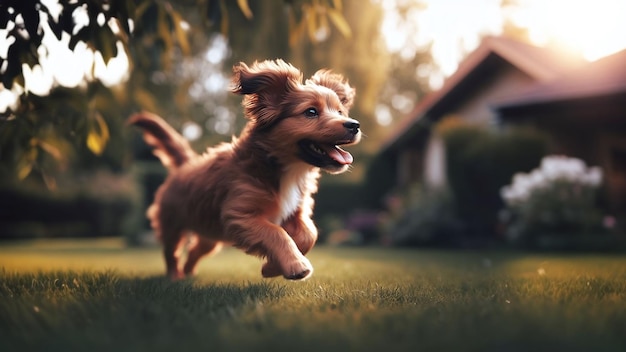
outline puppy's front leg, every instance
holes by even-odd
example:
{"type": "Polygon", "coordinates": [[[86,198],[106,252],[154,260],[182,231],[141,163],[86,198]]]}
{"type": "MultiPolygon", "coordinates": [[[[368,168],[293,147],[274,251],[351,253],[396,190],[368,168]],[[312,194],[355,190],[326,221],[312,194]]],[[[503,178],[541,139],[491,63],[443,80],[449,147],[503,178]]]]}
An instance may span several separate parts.
{"type": "Polygon", "coordinates": [[[308,217],[304,216],[299,212],[290,217],[282,226],[293,239],[301,253],[305,255],[310,251],[317,241],[318,235],[317,229],[312,220],[308,217]]]}
{"type": "Polygon", "coordinates": [[[241,219],[230,222],[227,227],[228,234],[233,237],[235,246],[244,250],[248,253],[267,257],[268,262],[276,263],[284,277],[288,279],[295,280],[305,279],[311,275],[313,271],[311,264],[307,258],[302,254],[294,241],[283,228],[275,224],[264,218],[254,218],[252,219],[241,219]]]}
{"type": "MultiPolygon", "coordinates": [[[[295,243],[299,251],[304,255],[309,252],[316,242],[318,236],[317,229],[312,221],[309,217],[303,216],[301,211],[298,211],[283,223],[283,227],[295,243]]],[[[281,275],[281,270],[278,263],[268,258],[268,261],[263,265],[262,274],[265,277],[273,277],[281,275]]]]}

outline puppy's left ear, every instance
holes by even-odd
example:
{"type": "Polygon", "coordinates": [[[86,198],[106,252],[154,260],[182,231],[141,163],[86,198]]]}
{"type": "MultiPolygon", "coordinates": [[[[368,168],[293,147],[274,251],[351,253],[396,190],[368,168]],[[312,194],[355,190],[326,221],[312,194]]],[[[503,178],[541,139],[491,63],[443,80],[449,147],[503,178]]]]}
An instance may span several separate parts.
{"type": "Polygon", "coordinates": [[[307,84],[314,84],[327,87],[336,92],[342,104],[346,109],[350,109],[353,104],[356,91],[354,88],[349,85],[347,80],[340,74],[333,73],[329,70],[322,69],[316,72],[311,78],[306,81],[307,84]]]}
{"type": "Polygon", "coordinates": [[[262,62],[256,62],[250,67],[244,63],[240,63],[233,68],[234,73],[231,91],[238,94],[244,95],[244,99],[242,103],[246,117],[252,120],[260,127],[269,127],[279,116],[281,104],[290,93],[297,90],[302,81],[302,76],[301,72],[289,64],[281,60],[267,60],[262,62]]]}

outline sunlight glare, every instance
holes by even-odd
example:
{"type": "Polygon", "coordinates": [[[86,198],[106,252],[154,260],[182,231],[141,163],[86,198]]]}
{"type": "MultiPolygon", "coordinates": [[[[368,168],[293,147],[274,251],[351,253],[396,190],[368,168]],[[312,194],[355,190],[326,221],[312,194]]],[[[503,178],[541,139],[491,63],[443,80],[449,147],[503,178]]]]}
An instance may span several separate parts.
{"type": "Polygon", "coordinates": [[[388,106],[387,106],[383,104],[379,104],[376,106],[375,113],[376,119],[378,124],[382,126],[386,126],[390,125],[393,120],[392,114],[388,106]]]}
{"type": "Polygon", "coordinates": [[[23,93],[23,89],[18,85],[14,85],[11,90],[0,88],[0,112],[6,112],[7,109],[16,110],[18,106],[18,96],[23,93]]]}
{"type": "Polygon", "coordinates": [[[201,126],[196,123],[192,121],[188,121],[182,124],[182,133],[185,139],[192,141],[198,140],[202,135],[202,130],[201,126]]]}
{"type": "Polygon", "coordinates": [[[44,96],[48,94],[51,87],[53,83],[53,78],[51,74],[47,73],[42,69],[41,65],[37,65],[32,68],[23,63],[22,68],[24,76],[25,86],[25,90],[39,96],[44,96]]]}
{"type": "Polygon", "coordinates": [[[588,60],[594,60],[616,52],[626,47],[626,0],[552,0],[548,1],[540,0],[525,0],[520,2],[520,9],[512,14],[512,20],[517,24],[528,29],[531,40],[539,45],[545,45],[556,44],[567,50],[581,54],[588,60]]]}
{"type": "MultiPolygon", "coordinates": [[[[17,97],[23,90],[38,95],[47,95],[55,85],[72,88],[84,84],[87,80],[98,79],[106,86],[113,86],[128,78],[129,70],[129,61],[123,46],[120,42],[117,43],[118,55],[105,65],[100,53],[96,54],[83,42],[79,42],[73,51],[68,48],[69,35],[64,33],[59,41],[47,25],[42,25],[44,33],[41,47],[37,50],[40,57],[40,65],[31,68],[24,64],[23,70],[25,83],[24,89],[14,89],[8,90],[0,84],[0,113],[10,107],[14,108],[17,97]]],[[[79,8],[74,14],[74,19],[80,27],[88,24],[89,19],[85,8],[79,8]]],[[[50,14],[56,19],[61,9],[58,1],[50,0],[43,0],[44,4],[50,9],[50,14]]],[[[12,39],[0,42],[0,56],[5,57],[9,47],[14,43],[12,39]]],[[[0,37],[5,37],[7,32],[11,27],[10,23],[8,30],[0,31],[0,37]]],[[[46,16],[41,14],[43,22],[46,16]]],[[[98,21],[103,22],[99,17],[98,21]]],[[[76,27],[75,32],[80,28],[76,27]]]]}
{"type": "Polygon", "coordinates": [[[569,53],[581,55],[588,60],[592,61],[626,48],[626,0],[518,0],[506,11],[501,8],[501,0],[382,0],[381,5],[385,13],[381,29],[389,50],[404,57],[409,48],[416,46],[412,53],[431,45],[431,53],[438,66],[439,72],[431,71],[431,88],[435,89],[441,86],[442,78],[434,75],[449,76],[456,71],[459,62],[479,45],[481,37],[485,35],[500,35],[506,20],[511,20],[516,26],[527,29],[531,41],[539,46],[549,46],[562,49],[569,53]],[[415,10],[408,10],[405,22],[398,13],[397,7],[411,1],[415,10]],[[425,8],[419,8],[419,4],[426,4],[425,8]]]}
{"type": "Polygon", "coordinates": [[[94,59],[94,77],[99,80],[106,86],[112,86],[128,79],[129,73],[129,62],[122,43],[118,41],[116,45],[118,51],[118,55],[110,60],[106,65],[100,53],[96,53],[94,59]]]}

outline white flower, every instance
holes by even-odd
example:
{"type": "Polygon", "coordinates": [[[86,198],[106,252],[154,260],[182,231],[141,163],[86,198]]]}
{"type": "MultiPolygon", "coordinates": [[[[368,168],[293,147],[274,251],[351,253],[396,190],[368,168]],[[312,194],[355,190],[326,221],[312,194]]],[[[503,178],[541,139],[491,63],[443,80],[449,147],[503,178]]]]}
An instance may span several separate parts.
{"type": "Polygon", "coordinates": [[[600,186],[600,185],[602,181],[603,174],[601,168],[597,167],[592,167],[590,168],[589,168],[588,172],[585,176],[585,183],[591,186],[596,187],[600,186]]]}
{"type": "Polygon", "coordinates": [[[522,203],[539,190],[550,188],[556,181],[566,181],[574,186],[579,185],[596,188],[600,186],[602,179],[602,170],[598,167],[587,168],[585,163],[580,159],[557,155],[547,156],[542,159],[540,167],[527,174],[523,173],[516,173],[513,177],[511,185],[506,186],[501,189],[501,195],[503,199],[507,204],[512,205],[518,203],[522,203]]]}
{"type": "Polygon", "coordinates": [[[547,156],[542,159],[541,163],[540,170],[545,176],[549,180],[553,180],[558,178],[562,173],[562,156],[547,156]]]}
{"type": "Polygon", "coordinates": [[[542,159],[540,168],[540,172],[549,180],[565,179],[566,180],[575,181],[585,172],[586,166],[582,160],[575,158],[571,158],[564,156],[547,156],[542,159]]]}
{"type": "Polygon", "coordinates": [[[534,190],[540,188],[542,188],[548,186],[548,180],[545,176],[541,171],[540,169],[534,169],[529,175],[529,182],[530,190],[534,190]]]}

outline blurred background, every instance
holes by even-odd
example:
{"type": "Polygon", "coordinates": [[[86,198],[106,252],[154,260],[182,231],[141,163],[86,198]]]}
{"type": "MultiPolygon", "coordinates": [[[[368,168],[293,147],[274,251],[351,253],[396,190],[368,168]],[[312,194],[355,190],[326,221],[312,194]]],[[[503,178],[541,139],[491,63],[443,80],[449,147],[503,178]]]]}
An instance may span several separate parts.
{"type": "Polygon", "coordinates": [[[144,109],[163,116],[200,151],[238,133],[245,122],[238,96],[228,93],[232,65],[238,62],[282,58],[302,70],[306,78],[322,67],[345,75],[358,92],[351,116],[360,120],[366,139],[350,149],[356,161],[350,173],[322,178],[314,212],[322,242],[333,244],[473,248],[497,246],[542,249],[608,250],[625,249],[626,236],[626,0],[299,0],[178,0],[0,0],[0,236],[1,240],[70,237],[124,237],[130,246],[154,242],[144,213],[166,172],[136,131],[124,125],[128,115],[144,109]]]}

